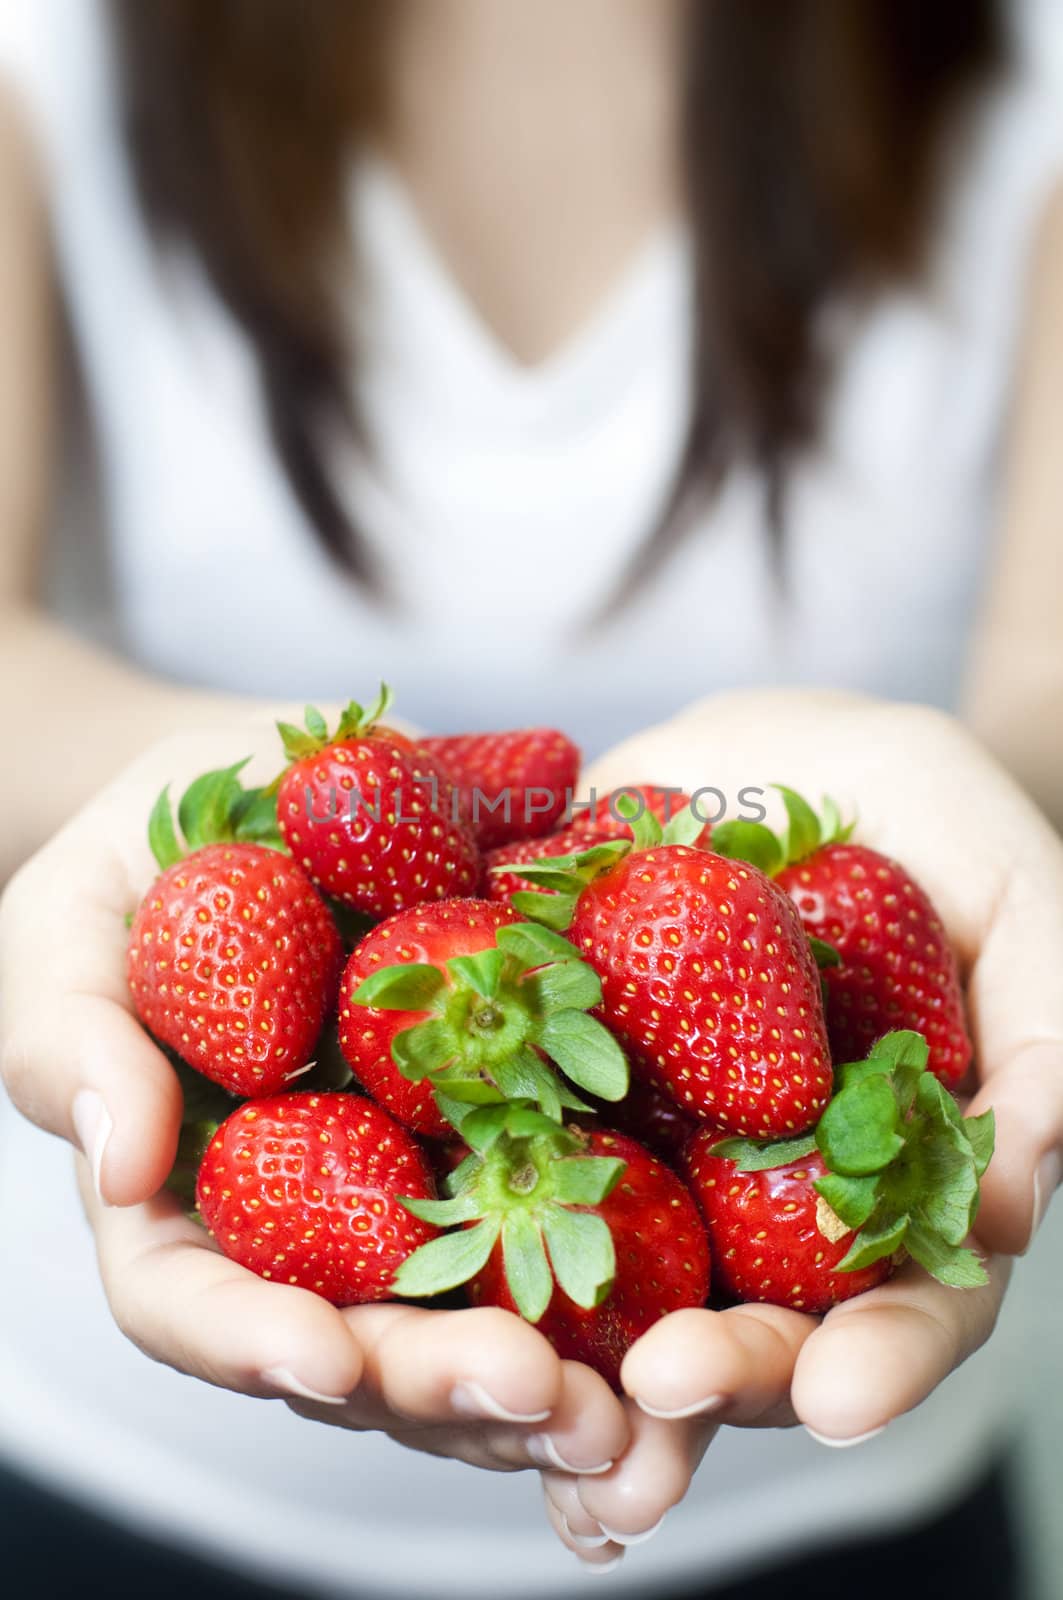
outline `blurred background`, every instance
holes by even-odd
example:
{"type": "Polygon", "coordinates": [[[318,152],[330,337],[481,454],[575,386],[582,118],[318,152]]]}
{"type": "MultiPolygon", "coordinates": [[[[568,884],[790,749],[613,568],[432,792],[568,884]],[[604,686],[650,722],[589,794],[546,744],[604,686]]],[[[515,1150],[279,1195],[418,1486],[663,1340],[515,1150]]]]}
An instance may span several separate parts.
{"type": "MultiPolygon", "coordinates": [[[[400,684],[402,714],[434,730],[556,721],[595,753],[708,691],[749,684],[836,685],[960,710],[1060,825],[1063,821],[1057,720],[1021,727],[1013,706],[1059,667],[1058,515],[1033,517],[1047,545],[1009,535],[1022,518],[1004,487],[1033,264],[1063,168],[1063,0],[925,6],[860,0],[702,0],[594,1],[582,17],[528,0],[257,0],[2,0],[0,46],[0,336],[0,640],[7,726],[65,730],[63,777],[43,790],[9,743],[0,879],[154,738],[232,707],[368,692],[382,675],[400,684]],[[985,622],[1018,594],[1006,628],[985,622]]],[[[367,1552],[354,1594],[416,1592],[386,1560],[403,1492],[433,1496],[437,1466],[381,1443],[315,1438],[289,1413],[198,1386],[146,1361],[112,1329],[67,1171],[69,1154],[24,1125],[0,1104],[0,1282],[0,1459],[12,1486],[0,1503],[0,1558],[14,1594],[30,1593],[35,1571],[17,1525],[68,1539],[72,1561],[119,1560],[118,1569],[81,1571],[79,1594],[144,1593],[191,1551],[230,1575],[263,1576],[234,1533],[237,1515],[254,1513],[263,1550],[299,1501],[310,1562],[277,1592],[342,1592],[343,1531],[356,1520],[367,1552]],[[113,1523],[162,1542],[149,1558],[95,1539],[113,1523]],[[212,1519],[196,1501],[198,1473],[211,1474],[212,1519]],[[38,1207],[22,1198],[42,1173],[54,1189],[38,1207]],[[364,1491],[345,1478],[357,1447],[364,1491]]],[[[801,1530],[751,1536],[750,1497],[844,1507],[823,1539],[859,1530],[863,1479],[902,1525],[936,1475],[959,1494],[990,1458],[1006,1458],[1023,1582],[998,1599],[1063,1600],[1063,1208],[1057,1205],[1017,1273],[989,1353],[883,1441],[842,1460],[790,1433],[766,1469],[763,1439],[731,1438],[707,1460],[667,1550],[609,1578],[630,1595],[708,1595],[692,1552],[710,1542],[720,1583],[786,1556],[801,1530]]],[[[571,1560],[550,1548],[527,1484],[495,1479],[476,1491],[498,1569],[553,1596],[572,1593],[571,1560]]],[[[427,1591],[460,1493],[452,1466],[420,1548],[406,1552],[427,1591]]]]}

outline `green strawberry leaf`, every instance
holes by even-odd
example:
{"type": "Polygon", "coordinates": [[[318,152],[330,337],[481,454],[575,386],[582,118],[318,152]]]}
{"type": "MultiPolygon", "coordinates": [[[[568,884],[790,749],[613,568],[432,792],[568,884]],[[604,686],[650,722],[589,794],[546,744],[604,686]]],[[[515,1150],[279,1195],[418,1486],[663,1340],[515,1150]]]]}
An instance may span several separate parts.
{"type": "Polygon", "coordinates": [[[705,822],[696,816],[692,807],[689,803],[674,814],[664,827],[662,842],[669,845],[680,845],[693,848],[697,845],[705,826],[705,822]]]}
{"type": "Polygon", "coordinates": [[[505,952],[497,948],[489,948],[472,955],[453,957],[447,961],[447,968],[456,979],[463,981],[484,999],[494,999],[497,995],[506,959],[505,952]]]}
{"type": "Polygon", "coordinates": [[[730,1137],[712,1145],[712,1154],[731,1160],[741,1172],[754,1172],[786,1166],[811,1154],[816,1148],[815,1135],[809,1134],[786,1140],[762,1142],[740,1137],[730,1137]]]}
{"type": "Polygon", "coordinates": [[[976,1171],[979,1178],[983,1176],[994,1151],[995,1139],[995,1120],[993,1111],[990,1110],[977,1117],[969,1117],[963,1120],[970,1143],[976,1171]]]}
{"type": "Polygon", "coordinates": [[[771,878],[785,866],[785,853],[776,835],[763,824],[737,818],[716,825],[712,834],[712,850],[718,855],[752,864],[771,878]]]}
{"type": "Polygon", "coordinates": [[[557,1199],[567,1205],[597,1205],[613,1190],[626,1168],[626,1163],[620,1159],[586,1156],[561,1158],[552,1168],[557,1199]]]}
{"type": "Polygon", "coordinates": [[[610,1291],[616,1272],[615,1252],[609,1228],[603,1219],[594,1213],[573,1211],[559,1205],[552,1205],[544,1209],[542,1225],[554,1273],[561,1288],[577,1304],[589,1310],[602,1303],[610,1291]]]}
{"type": "Polygon", "coordinates": [[[840,954],[836,948],[828,942],[809,935],[808,942],[813,954],[818,969],[822,971],[828,968],[836,968],[842,966],[842,960],[840,954]]]}
{"type": "Polygon", "coordinates": [[[506,1130],[506,1123],[511,1107],[507,1102],[501,1102],[487,1106],[480,1107],[465,1115],[461,1122],[459,1130],[466,1143],[480,1156],[485,1156],[506,1130]]]}
{"type": "Polygon", "coordinates": [[[164,871],[181,859],[184,853],[177,838],[174,826],[168,784],[159,795],[151,811],[148,826],[148,842],[160,870],[164,871]]]}
{"type": "Polygon", "coordinates": [[[515,959],[522,969],[527,971],[556,962],[580,961],[579,952],[571,942],[540,924],[523,922],[498,928],[495,938],[497,946],[515,959]]]}
{"type": "Polygon", "coordinates": [[[445,1234],[423,1245],[406,1259],[395,1275],[394,1286],[399,1295],[408,1298],[428,1297],[448,1291],[466,1282],[483,1269],[500,1234],[501,1218],[488,1218],[471,1227],[445,1234]]]}
{"type": "Polygon", "coordinates": [[[904,1242],[909,1254],[938,1281],[948,1286],[965,1289],[983,1287],[989,1282],[984,1265],[972,1249],[947,1244],[938,1238],[935,1233],[913,1222],[907,1231],[904,1242]]]}
{"type": "Polygon", "coordinates": [[[398,1033],[392,1040],[391,1051],[392,1059],[404,1077],[415,1082],[441,1072],[456,1057],[453,1032],[441,1018],[431,1018],[398,1033]]]}
{"type": "Polygon", "coordinates": [[[477,1219],[482,1213],[476,1198],[471,1193],[458,1193],[453,1198],[442,1200],[424,1199],[403,1196],[399,1197],[400,1204],[415,1217],[442,1228],[453,1226],[477,1219]]]}
{"type": "Polygon", "coordinates": [[[900,1114],[896,1098],[888,1078],[876,1073],[842,1089],[829,1104],[816,1128],[816,1142],[830,1171],[847,1176],[862,1176],[879,1171],[893,1160],[904,1147],[904,1138],[900,1131],[900,1114]]]}
{"type": "Polygon", "coordinates": [[[419,1012],[430,1010],[446,991],[446,980],[438,968],[426,963],[407,963],[376,970],[362,981],[351,997],[353,1003],[362,1006],[370,1006],[376,1009],[419,1012]]]}
{"type": "Polygon", "coordinates": [[[861,1230],[846,1255],[835,1270],[846,1272],[861,1270],[886,1256],[892,1255],[905,1242],[909,1223],[907,1215],[896,1217],[885,1216],[879,1223],[874,1216],[861,1230]]]}
{"type": "Polygon", "coordinates": [[[773,785],[782,797],[787,814],[788,826],[785,847],[787,863],[796,863],[810,855],[819,848],[822,841],[820,820],[806,800],[792,789],[780,784],[773,785]]]}
{"type": "Polygon", "coordinates": [[[328,742],[328,729],[326,720],[320,711],[312,705],[306,705],[304,715],[306,728],[313,739],[321,746],[328,742]]]}
{"type": "MultiPolygon", "coordinates": [[[[513,894],[511,900],[512,906],[524,916],[531,918],[552,930],[563,932],[570,926],[575,909],[577,898],[576,894],[542,893],[521,890],[513,894]]],[[[492,871],[507,870],[493,867],[492,871]]]]}
{"type": "Polygon", "coordinates": [[[850,1228],[859,1229],[869,1220],[877,1202],[882,1181],[879,1173],[863,1177],[846,1177],[827,1172],[812,1185],[843,1223],[850,1228]]]}
{"type": "Polygon", "coordinates": [[[496,1085],[480,1077],[468,1077],[459,1071],[437,1073],[433,1075],[433,1082],[445,1096],[470,1106],[488,1106],[501,1103],[505,1098],[496,1085]]]}
{"type": "Polygon", "coordinates": [[[553,1295],[554,1283],[539,1227],[527,1211],[515,1210],[506,1214],[502,1226],[502,1248],[507,1285],[519,1312],[528,1322],[537,1323],[545,1312],[553,1295]]]}
{"type": "Polygon", "coordinates": [[[505,1132],[515,1139],[546,1136],[556,1148],[575,1149],[578,1143],[572,1134],[559,1128],[556,1123],[532,1105],[511,1103],[506,1109],[505,1132]]]}
{"type": "Polygon", "coordinates": [[[265,788],[259,787],[243,791],[233,808],[232,815],[233,838],[243,841],[258,843],[285,852],[289,850],[281,834],[277,822],[277,809],[276,794],[265,788]]]}
{"type": "Polygon", "coordinates": [[[309,733],[290,723],[278,721],[276,727],[282,743],[283,750],[288,762],[296,762],[316,753],[320,747],[318,741],[309,733]]]}
{"type": "Polygon", "coordinates": [[[179,824],[190,849],[195,850],[206,844],[231,839],[233,835],[233,813],[243,794],[238,775],[251,758],[245,758],[230,767],[202,774],[191,783],[182,796],[178,808],[179,824]]]}
{"type": "Polygon", "coordinates": [[[543,1015],[562,1010],[591,1010],[602,1002],[602,991],[599,977],[588,964],[578,960],[568,960],[539,968],[524,980],[524,988],[528,991],[535,1009],[543,1015]]]}
{"type": "Polygon", "coordinates": [[[562,1105],[557,1078],[532,1049],[524,1048],[497,1064],[492,1069],[494,1080],[501,1094],[509,1101],[525,1099],[537,1102],[545,1116],[556,1122],[562,1121],[562,1105]]]}
{"type": "Polygon", "coordinates": [[[583,1011],[567,1010],[552,1013],[541,1021],[534,1032],[534,1039],[574,1084],[599,1098],[612,1102],[623,1099],[629,1087],[628,1065],[622,1049],[603,1024],[583,1011]]]}

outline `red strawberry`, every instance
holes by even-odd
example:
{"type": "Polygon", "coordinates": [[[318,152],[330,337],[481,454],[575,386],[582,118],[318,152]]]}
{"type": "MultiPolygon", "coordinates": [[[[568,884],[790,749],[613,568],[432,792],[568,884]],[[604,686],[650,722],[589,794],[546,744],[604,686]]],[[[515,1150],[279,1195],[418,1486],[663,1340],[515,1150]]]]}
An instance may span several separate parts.
{"type": "Polygon", "coordinates": [[[563,733],[547,727],[512,731],[425,738],[424,746],[459,788],[479,846],[484,849],[522,839],[548,834],[565,812],[574,791],[580,767],[580,751],[563,733]]]}
{"type": "Polygon", "coordinates": [[[812,1185],[827,1172],[818,1150],[775,1169],[743,1172],[731,1161],[711,1153],[720,1136],[705,1128],[695,1135],[688,1149],[685,1176],[702,1212],[712,1251],[717,1288],[736,1300],[768,1302],[816,1314],[885,1280],[894,1269],[889,1257],[882,1257],[859,1272],[837,1272],[857,1235],[843,1224],[812,1185]]]}
{"type": "MultiPolygon", "coordinates": [[[[691,805],[691,797],[682,791],[655,785],[624,785],[597,798],[595,805],[589,810],[574,811],[572,827],[595,838],[628,838],[631,832],[630,823],[618,810],[618,802],[626,798],[652,815],[664,826],[691,805]]],[[[712,824],[705,822],[702,831],[695,842],[704,847],[708,847],[712,824]]]]}
{"type": "Polygon", "coordinates": [[[404,1268],[399,1281],[403,1293],[436,1293],[468,1280],[473,1303],[499,1305],[535,1322],[564,1358],[584,1361],[618,1386],[621,1361],[630,1345],[666,1312],[703,1304],[709,1288],[709,1251],[695,1204],[679,1178],[634,1140],[607,1130],[584,1134],[557,1126],[536,1113],[502,1105],[470,1114],[461,1125],[475,1151],[455,1175],[459,1193],[451,1200],[416,1207],[418,1214],[461,1229],[428,1246],[404,1268]]]}
{"type": "MultiPolygon", "coordinates": [[[[573,943],[602,979],[602,1018],[631,1053],[636,1068],[685,1111],[727,1131],[761,1137],[784,1137],[811,1127],[828,1101],[832,1080],[816,964],[792,902],[755,867],[729,861],[711,852],[671,842],[639,848],[662,836],[658,823],[645,815],[634,824],[637,843],[632,851],[621,841],[597,846],[561,873],[551,863],[524,868],[530,879],[557,894],[517,897],[518,908],[568,930],[573,943]]],[[[687,811],[676,822],[688,832],[698,824],[687,811]]]]}
{"type": "MultiPolygon", "coordinates": [[[[601,1130],[589,1135],[588,1154],[624,1161],[626,1169],[616,1187],[595,1209],[610,1229],[616,1255],[616,1276],[605,1300],[593,1309],[579,1305],[557,1285],[538,1327],[562,1358],[587,1363],[617,1388],[622,1361],[629,1347],[667,1312],[704,1304],[709,1291],[710,1257],[705,1234],[689,1192],[672,1171],[635,1140],[619,1133],[601,1130]]],[[[503,1248],[500,1242],[469,1290],[474,1303],[517,1309],[506,1279],[503,1248]]]]}
{"type": "MultiPolygon", "coordinates": [[[[153,813],[151,836],[158,860],[166,869],[146,893],[133,920],[128,949],[128,981],[137,1015],[156,1037],[197,1070],[234,1093],[247,1096],[273,1094],[305,1068],[335,998],[342,957],[340,938],[326,906],[303,872],[285,854],[262,845],[236,841],[207,843],[183,858],[175,834],[165,791],[153,813]]],[[[201,838],[204,832],[196,798],[221,792],[226,782],[241,794],[232,771],[200,779],[182,800],[181,813],[189,838],[201,838]]],[[[224,822],[229,813],[223,805],[211,814],[224,822]]]]}
{"type": "Polygon", "coordinates": [[[373,1102],[348,1094],[295,1094],[241,1106],[219,1127],[202,1160],[197,1185],[197,1205],[202,1218],[224,1254],[264,1278],[312,1290],[339,1307],[394,1297],[394,1273],[411,1254],[435,1236],[437,1229],[406,1210],[399,1197],[423,1200],[434,1196],[433,1178],[418,1143],[373,1102]]]}
{"type": "Polygon", "coordinates": [[[990,1159],[993,1140],[992,1114],[964,1120],[955,1103],[928,1069],[927,1043],[916,1033],[901,1031],[883,1036],[867,1059],[842,1067],[840,1088],[813,1135],[768,1145],[737,1139],[720,1140],[710,1129],[699,1131],[688,1146],[684,1172],[706,1223],[719,1287],[740,1300],[769,1302],[816,1314],[883,1281],[909,1253],[944,1284],[972,1288],[988,1281],[977,1256],[962,1246],[977,1213],[980,1179],[990,1159]]]}
{"type": "MultiPolygon", "coordinates": [[[[755,850],[778,884],[794,899],[807,934],[832,946],[841,963],[824,966],[828,1035],[835,1060],[847,1061],[863,1057],[876,1039],[891,1029],[906,1028],[924,1034],[930,1046],[930,1069],[949,1087],[960,1082],[973,1057],[956,959],[940,919],[927,895],[899,863],[867,847],[847,842],[851,828],[841,828],[836,809],[828,802],[824,823],[795,792],[782,789],[791,822],[785,843],[755,823],[724,825],[723,844],[733,828],[753,830],[755,850]]],[[[726,853],[745,854],[751,834],[736,834],[726,853]]]]}
{"type": "Polygon", "coordinates": [[[421,1134],[448,1138],[453,1130],[435,1102],[436,1090],[455,1098],[533,1098],[558,1119],[563,1106],[580,1107],[583,1103],[557,1083],[544,1058],[554,1059],[573,1083],[614,1100],[625,1093],[628,1079],[622,1053],[603,1027],[584,1013],[601,999],[601,986],[569,943],[550,931],[523,922],[512,908],[470,898],[399,912],[366,935],[351,955],[341,983],[339,1034],[343,1054],[360,1082],[398,1118],[421,1134]]]}
{"type": "Polygon", "coordinates": [[[291,764],[278,782],[278,825],[293,855],[322,889],[356,910],[379,918],[407,906],[474,892],[479,876],[479,856],[450,780],[423,747],[378,722],[389,701],[385,690],[378,705],[367,713],[352,702],[344,713],[333,738],[318,711],[308,706],[305,730],[278,723],[291,764]]]}

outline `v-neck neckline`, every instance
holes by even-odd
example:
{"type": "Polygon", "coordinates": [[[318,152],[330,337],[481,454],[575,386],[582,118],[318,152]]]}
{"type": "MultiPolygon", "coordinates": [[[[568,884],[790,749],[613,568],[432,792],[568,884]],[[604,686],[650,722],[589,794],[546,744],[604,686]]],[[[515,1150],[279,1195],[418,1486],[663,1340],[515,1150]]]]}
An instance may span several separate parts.
{"type": "MultiPolygon", "coordinates": [[[[371,342],[381,338],[380,312],[393,311],[385,337],[393,354],[397,341],[410,347],[426,336],[452,380],[457,365],[467,380],[476,377],[502,391],[537,398],[580,382],[585,374],[613,368],[617,358],[631,363],[633,327],[644,326],[647,310],[657,300],[662,308],[684,303],[689,279],[689,241],[681,221],[663,222],[644,241],[614,279],[588,317],[550,353],[533,363],[521,360],[490,325],[454,275],[424,223],[400,175],[380,153],[363,150],[352,164],[349,188],[349,210],[358,266],[369,292],[368,325],[361,328],[371,342]]],[[[423,347],[416,352],[424,375],[423,347]]]]}

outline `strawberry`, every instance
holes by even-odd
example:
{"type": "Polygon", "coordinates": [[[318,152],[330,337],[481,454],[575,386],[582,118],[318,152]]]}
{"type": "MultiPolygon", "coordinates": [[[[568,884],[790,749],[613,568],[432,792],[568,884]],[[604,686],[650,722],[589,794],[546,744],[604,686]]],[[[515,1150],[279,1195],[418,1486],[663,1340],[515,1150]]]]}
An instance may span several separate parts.
{"type": "Polygon", "coordinates": [[[436,1094],[454,1101],[529,1097],[559,1120],[563,1108],[582,1109],[585,1103],[559,1084],[543,1058],[553,1059],[573,1084],[614,1101],[626,1092],[628,1077],[622,1051],[600,1023],[584,1014],[601,999],[601,984],[569,943],[551,931],[523,922],[511,908],[472,899],[411,908],[395,914],[365,937],[351,955],[341,983],[339,1030],[341,1049],[359,1081],[399,1119],[423,1135],[448,1138],[453,1130],[436,1094]]]}
{"type": "Polygon", "coordinates": [[[465,811],[481,849],[549,833],[564,814],[574,791],[580,767],[580,751],[563,733],[546,727],[510,731],[425,738],[424,747],[460,789],[465,811]]]}
{"type": "MultiPolygon", "coordinates": [[[[691,797],[681,790],[655,785],[640,785],[633,784],[619,787],[597,798],[591,809],[573,812],[572,827],[597,839],[630,837],[630,818],[623,814],[620,802],[629,801],[637,811],[645,810],[657,818],[663,827],[691,805],[691,797]]],[[[707,848],[711,832],[711,823],[704,821],[702,833],[694,841],[707,848]]]]}
{"type": "Polygon", "coordinates": [[[646,814],[632,823],[635,841],[611,841],[555,863],[523,866],[524,875],[552,894],[516,895],[516,908],[564,930],[602,981],[601,1017],[629,1052],[634,1068],[689,1113],[731,1133],[781,1138],[810,1128],[828,1102],[832,1082],[816,963],[792,902],[759,869],[677,841],[700,827],[689,810],[681,814],[663,835],[657,820],[646,814]]]}
{"type": "Polygon", "coordinates": [[[437,1229],[405,1208],[400,1197],[426,1201],[436,1192],[427,1162],[415,1140],[372,1101],[344,1093],[294,1093],[238,1107],[217,1130],[200,1165],[196,1194],[199,1213],[224,1254],[264,1278],[312,1290],[339,1307],[395,1297],[395,1272],[413,1253],[435,1236],[437,1229]]]}
{"type": "Polygon", "coordinates": [[[850,1251],[857,1234],[839,1220],[813,1186],[827,1171],[818,1151],[766,1170],[745,1171],[712,1150],[720,1137],[705,1127],[691,1140],[683,1172],[702,1212],[716,1266],[717,1287],[736,1300],[774,1303],[816,1314],[887,1279],[893,1269],[890,1257],[882,1257],[859,1271],[838,1272],[838,1265],[850,1251]]]}
{"type": "Polygon", "coordinates": [[[398,1283],[404,1293],[429,1295],[468,1281],[473,1303],[502,1306],[537,1324],[563,1358],[584,1361],[618,1388],[621,1362],[629,1346],[666,1312],[704,1303],[709,1288],[709,1252],[697,1209],[681,1181],[632,1138],[606,1130],[587,1133],[560,1127],[533,1110],[512,1105],[484,1108],[467,1116],[460,1127],[473,1152],[452,1177],[453,1199],[413,1207],[417,1215],[461,1228],[428,1246],[403,1267],[398,1283]]]}
{"type": "Polygon", "coordinates": [[[352,701],[343,713],[335,736],[330,736],[323,718],[313,707],[306,708],[306,730],[278,723],[289,765],[277,783],[277,822],[290,851],[320,888],[358,912],[381,918],[403,907],[474,892],[479,878],[479,855],[471,834],[460,814],[459,799],[450,780],[423,747],[380,723],[391,698],[384,688],[377,704],[367,712],[352,701]]]}
{"type": "Polygon", "coordinates": [[[243,829],[268,836],[260,794],[241,790],[235,767],[197,779],[181,800],[180,816],[187,842],[199,846],[184,856],[175,832],[167,790],[158,798],[149,827],[149,839],[162,871],[142,900],[132,922],[127,959],[128,982],[137,1015],[158,1039],[208,1078],[234,1093],[246,1096],[274,1094],[306,1068],[326,1016],[334,1004],[342,956],[341,940],[328,910],[304,872],[281,851],[239,837],[243,829]]]}
{"type": "Polygon", "coordinates": [[[909,1029],[925,1035],[930,1047],[930,1068],[949,1088],[962,1081],[972,1057],[957,963],[940,918],[925,892],[897,862],[865,846],[848,842],[852,829],[841,826],[836,807],[827,800],[822,821],[793,790],[781,789],[790,820],[785,841],[761,825],[742,822],[724,824],[715,837],[724,853],[755,859],[794,900],[807,934],[833,948],[823,971],[829,1040],[835,1059],[848,1060],[864,1055],[876,1039],[890,1029],[909,1029]]]}
{"type": "Polygon", "coordinates": [[[927,1042],[916,1033],[901,1031],[884,1036],[865,1060],[840,1068],[840,1088],[812,1136],[766,1145],[738,1139],[721,1140],[709,1129],[698,1131],[688,1147],[684,1173],[705,1219],[719,1287],[739,1300],[768,1302],[818,1314],[886,1279],[908,1253],[945,1284],[970,1288],[987,1282],[983,1266],[963,1243],[975,1219],[981,1176],[993,1151],[993,1114],[965,1120],[951,1097],[929,1070],[927,1042]]]}

